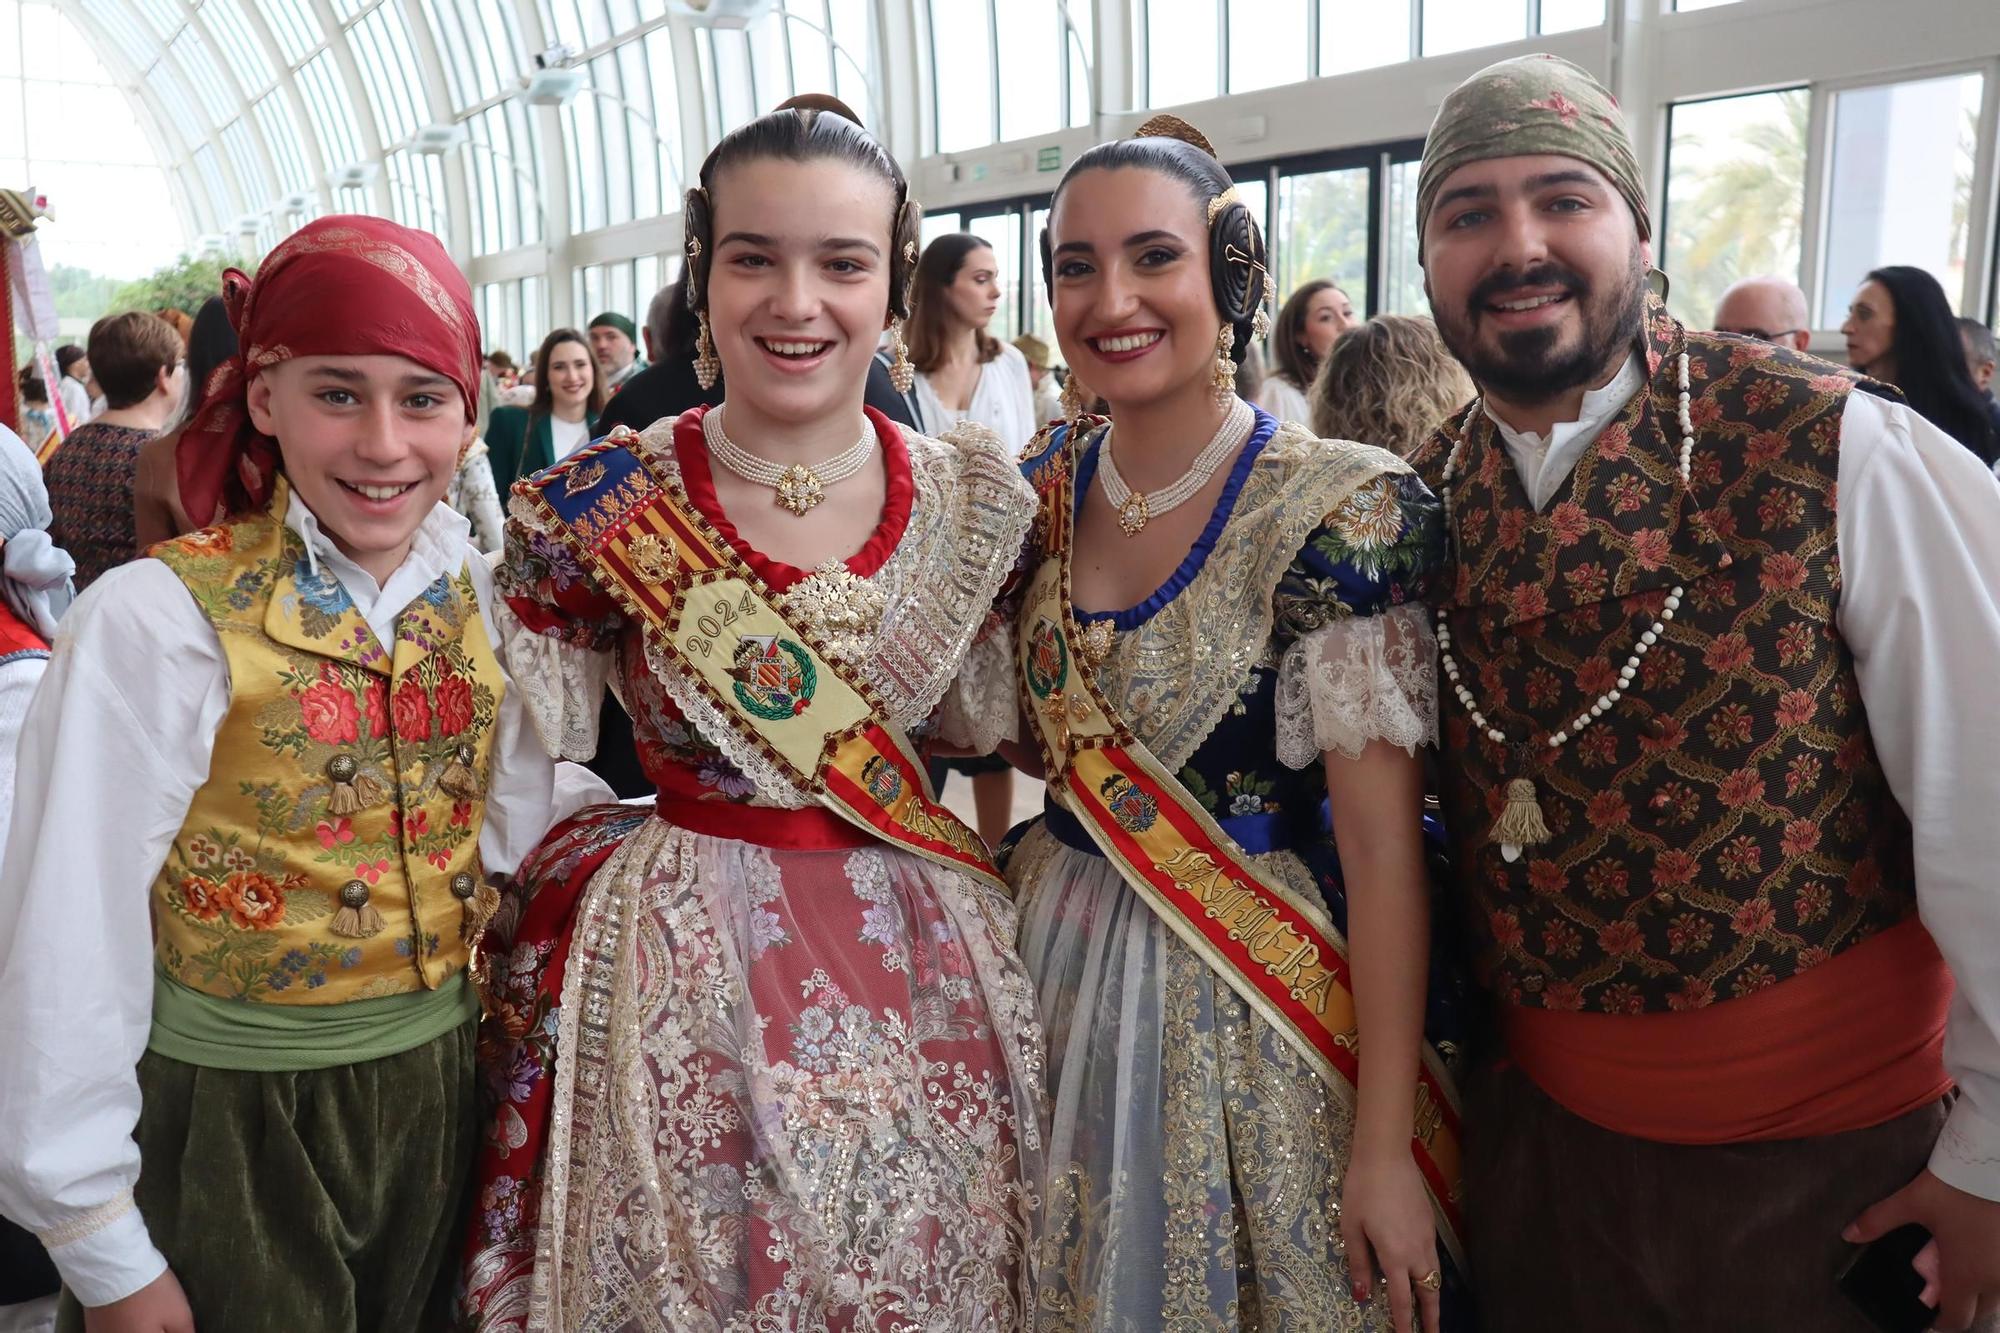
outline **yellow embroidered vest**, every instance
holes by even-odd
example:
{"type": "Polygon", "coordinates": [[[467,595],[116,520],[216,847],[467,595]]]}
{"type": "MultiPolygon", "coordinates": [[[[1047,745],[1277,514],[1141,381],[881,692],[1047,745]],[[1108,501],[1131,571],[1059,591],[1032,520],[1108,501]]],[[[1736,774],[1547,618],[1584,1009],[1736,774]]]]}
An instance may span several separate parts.
{"type": "Polygon", "coordinates": [[[475,591],[463,570],[435,582],[399,615],[392,645],[379,642],[335,576],[310,564],[302,539],[282,522],[289,496],[281,482],[266,514],[188,534],[150,552],[175,571],[219,636],[230,670],[231,700],[215,741],[209,780],[199,789],[153,889],[156,955],[168,977],[208,995],[270,1003],[323,1005],[439,987],[467,965],[469,933],[491,906],[477,857],[493,725],[506,683],[485,633],[475,591]]]}

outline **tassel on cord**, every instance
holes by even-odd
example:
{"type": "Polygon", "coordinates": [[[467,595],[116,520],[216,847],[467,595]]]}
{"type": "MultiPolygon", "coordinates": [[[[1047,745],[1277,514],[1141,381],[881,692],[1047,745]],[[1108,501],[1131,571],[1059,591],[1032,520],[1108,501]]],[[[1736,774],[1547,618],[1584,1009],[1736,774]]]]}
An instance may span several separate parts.
{"type": "Polygon", "coordinates": [[[1521,848],[1547,843],[1551,835],[1546,825],[1533,781],[1516,777],[1507,784],[1505,807],[1493,827],[1489,841],[1501,845],[1503,857],[1510,862],[1518,858],[1521,848]]]}
{"type": "Polygon", "coordinates": [[[439,788],[454,799],[471,800],[482,796],[482,787],[471,766],[475,756],[471,746],[461,746],[453,751],[440,777],[439,788]]]}
{"type": "Polygon", "coordinates": [[[500,901],[500,894],[497,888],[488,883],[480,882],[472,896],[462,900],[462,918],[461,931],[462,939],[468,944],[476,944],[497,911],[500,901]]]}
{"type": "Polygon", "coordinates": [[[370,902],[371,893],[367,885],[358,880],[351,880],[340,891],[340,907],[329,926],[330,933],[345,938],[370,938],[380,933],[384,928],[383,918],[370,902]]]}
{"type": "Polygon", "coordinates": [[[372,775],[361,770],[358,762],[350,755],[337,755],[327,763],[326,774],[332,786],[327,807],[336,816],[352,815],[379,802],[386,793],[386,787],[372,775]]]}

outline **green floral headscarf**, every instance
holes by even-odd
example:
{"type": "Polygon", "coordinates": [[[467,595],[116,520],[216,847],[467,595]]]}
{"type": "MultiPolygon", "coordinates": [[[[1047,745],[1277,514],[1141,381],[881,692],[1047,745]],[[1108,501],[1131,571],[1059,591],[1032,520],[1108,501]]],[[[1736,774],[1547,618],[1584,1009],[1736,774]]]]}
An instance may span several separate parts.
{"type": "Polygon", "coordinates": [[[1615,98],[1585,70],[1559,57],[1539,53],[1496,63],[1474,74],[1445,98],[1426,140],[1419,176],[1416,216],[1421,263],[1423,230],[1444,180],[1468,163],[1499,158],[1551,154],[1576,158],[1600,170],[1629,204],[1642,239],[1650,239],[1649,212],[1639,166],[1615,98]]]}

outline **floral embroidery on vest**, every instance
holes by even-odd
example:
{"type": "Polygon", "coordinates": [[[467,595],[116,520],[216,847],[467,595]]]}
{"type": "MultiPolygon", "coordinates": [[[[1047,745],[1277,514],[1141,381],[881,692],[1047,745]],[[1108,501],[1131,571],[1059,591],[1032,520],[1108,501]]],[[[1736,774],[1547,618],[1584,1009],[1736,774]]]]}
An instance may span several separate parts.
{"type": "Polygon", "coordinates": [[[477,849],[492,728],[505,684],[484,632],[475,592],[465,573],[439,578],[399,615],[392,644],[378,641],[338,580],[309,560],[301,539],[279,521],[287,502],[282,486],[267,514],[179,539],[153,552],[176,572],[216,630],[231,668],[231,701],[215,742],[210,781],[198,791],[154,890],[160,964],[179,982],[211,995],[280,1003],[331,1003],[438,986],[466,964],[465,924],[484,901],[477,849]]]}
{"type": "Polygon", "coordinates": [[[1451,441],[1468,429],[1455,496],[1454,573],[1441,608],[1480,709],[1518,745],[1496,745],[1477,732],[1455,697],[1443,700],[1447,816],[1488,982],[1513,1004],[1622,1013],[1702,1007],[1794,976],[1904,919],[1915,910],[1909,824],[1889,791],[1873,749],[1851,657],[1835,628],[1840,592],[1835,506],[1841,410],[1856,379],[1808,357],[1714,335],[1685,332],[1656,300],[1649,305],[1646,388],[1600,436],[1542,514],[1532,509],[1490,420],[1461,413],[1412,460],[1435,486],[1451,441]],[[1677,583],[1684,602],[1613,713],[1550,756],[1543,742],[1617,682],[1616,668],[1677,583]],[[1552,838],[1510,866],[1488,838],[1512,777],[1534,779],[1552,838]],[[1674,359],[1686,348],[1697,439],[1687,493],[1676,476],[1674,359]]]}

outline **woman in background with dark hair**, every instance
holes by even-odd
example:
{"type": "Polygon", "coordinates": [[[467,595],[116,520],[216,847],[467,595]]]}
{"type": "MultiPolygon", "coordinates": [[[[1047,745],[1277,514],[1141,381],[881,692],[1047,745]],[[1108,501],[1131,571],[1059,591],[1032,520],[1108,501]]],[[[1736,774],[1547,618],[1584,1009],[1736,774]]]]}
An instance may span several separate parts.
{"type": "Polygon", "coordinates": [[[1260,332],[1267,280],[1261,232],[1204,138],[1174,116],[1080,155],[1057,187],[1042,248],[1056,330],[1072,379],[1109,399],[1111,420],[1076,417],[1037,436],[1023,464],[1043,498],[1020,617],[1019,680],[1051,800],[1005,861],[1046,1031],[1052,1121],[1037,1250],[1038,1314],[1044,1325],[1099,1329],[1225,1328],[1243,1333],[1362,1329],[1435,1332],[1456,1285],[1427,1197],[1427,1166],[1449,1209],[1448,1167],[1411,1143],[1452,1136],[1448,1074],[1425,1038],[1431,892],[1420,833],[1423,775],[1415,750],[1433,737],[1438,682],[1423,590],[1441,553],[1439,505],[1404,463],[1377,447],[1317,439],[1235,396],[1236,353],[1260,332]],[[1328,802],[1337,854],[1321,821],[1328,802]]]}
{"type": "Polygon", "coordinates": [[[529,408],[502,406],[491,411],[485,437],[493,479],[500,493],[505,494],[519,478],[531,476],[568,456],[593,438],[607,396],[602,373],[585,335],[573,329],[559,328],[547,335],[534,357],[534,397],[529,408]]]}
{"type": "Polygon", "coordinates": [[[2000,457],[2000,440],[1995,440],[1982,397],[1968,369],[1953,313],[1938,281],[1924,269],[1896,264],[1871,271],[1855,294],[1842,329],[1850,364],[1859,372],[1900,388],[1910,407],[1992,466],[2000,457]]]}
{"type": "Polygon", "coordinates": [[[196,529],[183,510],[174,454],[186,424],[198,411],[213,372],[238,353],[238,340],[220,295],[203,302],[188,332],[186,350],[187,382],[186,400],[179,420],[168,432],[148,442],[139,452],[135,482],[135,527],[138,549],[143,551],[154,544],[196,529]]]}
{"type": "Polygon", "coordinates": [[[1339,338],[1358,322],[1348,295],[1329,279],[1316,279],[1303,284],[1286,300],[1277,317],[1270,340],[1271,364],[1255,401],[1279,421],[1310,425],[1310,409],[1307,398],[1320,364],[1339,338]]]}
{"type": "Polygon", "coordinates": [[[967,232],[938,236],[925,249],[916,270],[907,338],[916,379],[912,395],[918,429],[935,437],[963,419],[989,427],[1016,453],[1036,430],[1033,389],[1025,359],[1019,350],[986,332],[1003,296],[997,260],[986,240],[967,232]]]}

